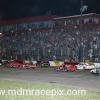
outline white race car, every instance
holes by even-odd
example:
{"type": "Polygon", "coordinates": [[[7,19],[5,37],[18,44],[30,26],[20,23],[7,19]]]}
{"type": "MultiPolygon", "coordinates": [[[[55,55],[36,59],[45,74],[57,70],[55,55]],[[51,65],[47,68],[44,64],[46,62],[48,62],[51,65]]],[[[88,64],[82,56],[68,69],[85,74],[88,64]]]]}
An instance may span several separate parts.
{"type": "Polygon", "coordinates": [[[93,65],[87,64],[89,63],[82,63],[84,62],[80,63],[77,65],[76,64],[77,68],[78,69],[82,70],[85,69],[92,69],[96,67],[93,65]]]}
{"type": "Polygon", "coordinates": [[[90,72],[94,74],[100,74],[100,68],[95,68],[90,71],[90,72]]]}

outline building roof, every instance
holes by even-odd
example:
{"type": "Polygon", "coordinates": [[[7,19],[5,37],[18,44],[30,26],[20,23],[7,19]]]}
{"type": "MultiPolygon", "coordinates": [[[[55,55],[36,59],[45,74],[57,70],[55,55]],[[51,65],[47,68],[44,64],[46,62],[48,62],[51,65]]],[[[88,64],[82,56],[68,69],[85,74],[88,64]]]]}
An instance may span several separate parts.
{"type": "MultiPolygon", "coordinates": [[[[18,24],[26,23],[37,22],[42,21],[55,20],[67,19],[76,18],[74,19],[79,18],[82,16],[80,15],[75,15],[73,16],[67,16],[63,17],[53,16],[41,16],[29,17],[20,19],[10,20],[0,20],[0,25],[5,25],[18,24]]],[[[90,14],[83,14],[82,17],[86,17],[95,16],[99,16],[100,18],[100,14],[92,13],[88,13],[90,14]]]]}
{"type": "Polygon", "coordinates": [[[2,25],[13,24],[19,24],[26,23],[35,22],[42,21],[53,20],[53,18],[57,17],[55,16],[37,16],[33,17],[29,17],[20,19],[10,20],[0,20],[0,24],[2,25]]]}
{"type": "MultiPolygon", "coordinates": [[[[54,18],[54,20],[66,19],[75,18],[80,18],[82,16],[80,15],[73,15],[75,16],[71,16],[59,17],[54,18]]],[[[100,14],[93,13],[89,13],[87,14],[83,14],[82,17],[86,17],[93,16],[100,16],[100,14]]]]}

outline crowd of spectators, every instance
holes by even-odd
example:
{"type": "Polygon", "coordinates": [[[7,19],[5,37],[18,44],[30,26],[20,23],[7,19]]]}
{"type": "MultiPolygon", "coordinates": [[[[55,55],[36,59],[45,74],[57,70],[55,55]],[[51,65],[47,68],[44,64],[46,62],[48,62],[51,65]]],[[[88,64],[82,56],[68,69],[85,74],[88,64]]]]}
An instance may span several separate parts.
{"type": "Polygon", "coordinates": [[[87,30],[65,30],[61,29],[60,31],[56,31],[50,30],[47,32],[42,32],[38,31],[36,32],[32,31],[22,32],[13,32],[7,33],[3,36],[0,39],[0,44],[1,58],[5,59],[28,59],[35,60],[48,59],[52,60],[55,56],[57,60],[58,59],[62,60],[67,59],[72,59],[76,61],[86,61],[84,60],[98,61],[96,62],[100,61],[100,33],[99,29],[87,30]]]}

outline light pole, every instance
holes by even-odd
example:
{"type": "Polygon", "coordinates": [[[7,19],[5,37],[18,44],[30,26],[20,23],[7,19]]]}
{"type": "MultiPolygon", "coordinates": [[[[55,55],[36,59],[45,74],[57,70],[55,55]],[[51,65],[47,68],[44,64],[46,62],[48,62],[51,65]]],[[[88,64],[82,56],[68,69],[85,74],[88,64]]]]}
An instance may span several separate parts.
{"type": "MultiPolygon", "coordinates": [[[[88,6],[83,4],[83,0],[81,0],[81,6],[80,10],[81,16],[81,26],[83,24],[82,21],[82,17],[84,12],[87,11],[88,6]]],[[[82,45],[83,49],[82,51],[83,53],[82,57],[83,55],[82,59],[83,58],[82,61],[83,59],[83,63],[85,59],[84,58],[85,53],[84,55],[85,51],[85,48],[84,41],[83,39],[83,47],[82,45]]],[[[82,29],[82,27],[79,28],[82,29]]]]}

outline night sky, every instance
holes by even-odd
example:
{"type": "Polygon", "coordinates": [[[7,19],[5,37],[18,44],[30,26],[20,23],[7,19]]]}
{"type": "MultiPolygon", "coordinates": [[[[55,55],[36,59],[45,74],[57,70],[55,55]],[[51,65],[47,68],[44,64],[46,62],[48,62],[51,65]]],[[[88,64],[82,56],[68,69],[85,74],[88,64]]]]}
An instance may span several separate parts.
{"type": "MultiPolygon", "coordinates": [[[[36,16],[47,15],[51,15],[64,16],[75,15],[80,14],[80,8],[81,4],[80,0],[0,0],[1,1],[0,4],[0,19],[16,19],[26,17],[36,16]]],[[[100,0],[82,0],[84,1],[84,5],[88,5],[88,11],[84,13],[100,13],[100,0]]]]}

